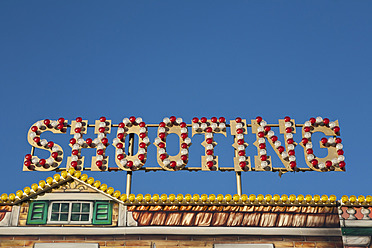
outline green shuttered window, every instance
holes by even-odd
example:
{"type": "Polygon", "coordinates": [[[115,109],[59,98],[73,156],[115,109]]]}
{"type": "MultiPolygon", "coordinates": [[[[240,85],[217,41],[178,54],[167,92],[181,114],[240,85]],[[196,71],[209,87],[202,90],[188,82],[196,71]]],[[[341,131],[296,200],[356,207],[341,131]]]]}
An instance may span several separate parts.
{"type": "Polygon", "coordinates": [[[48,207],[48,201],[33,201],[35,202],[31,202],[29,209],[28,217],[27,220],[27,224],[46,224],[47,219],[48,207]]]}
{"type": "Polygon", "coordinates": [[[98,201],[96,202],[95,202],[93,218],[93,222],[91,223],[95,224],[108,225],[112,223],[112,207],[110,202],[104,201],[98,201]]]}
{"type": "Polygon", "coordinates": [[[31,201],[29,209],[27,219],[27,224],[77,224],[75,225],[83,224],[104,225],[108,225],[112,224],[112,204],[108,201],[89,201],[91,202],[85,201],[31,201]],[[92,205],[94,206],[92,210],[92,205]]]}

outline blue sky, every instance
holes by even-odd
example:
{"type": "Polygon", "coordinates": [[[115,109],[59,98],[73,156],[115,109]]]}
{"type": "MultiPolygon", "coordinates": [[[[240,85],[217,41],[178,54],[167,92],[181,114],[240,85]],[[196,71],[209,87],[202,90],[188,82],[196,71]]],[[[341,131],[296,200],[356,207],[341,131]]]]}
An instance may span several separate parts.
{"type": "MultiPolygon", "coordinates": [[[[102,115],[118,124],[124,117],[139,116],[147,123],[157,124],[165,117],[174,115],[189,123],[194,116],[201,117],[224,116],[228,121],[239,116],[249,121],[260,115],[269,123],[274,123],[288,115],[300,124],[312,117],[320,116],[339,121],[346,159],[346,173],[287,173],[280,178],[276,172],[243,172],[243,194],[304,194],[371,195],[371,174],[369,126],[371,122],[372,56],[372,3],[368,1],[242,1],[109,1],[40,1],[31,3],[24,1],[1,1],[0,6],[0,92],[1,116],[0,127],[2,131],[0,147],[0,193],[12,193],[55,173],[22,172],[23,157],[31,148],[26,139],[29,127],[38,120],[64,118],[70,121],[80,116],[91,124],[102,115]]],[[[231,172],[134,172],[132,193],[236,194],[235,174],[231,172]]],[[[221,166],[233,166],[232,136],[215,135],[218,144],[216,151],[221,166]]],[[[87,174],[125,192],[125,172],[92,173],[87,170],[87,174]]],[[[189,166],[199,166],[204,150],[201,136],[193,136],[189,166]]],[[[55,135],[45,133],[45,137],[62,145],[65,152],[64,168],[70,150],[68,143],[70,135],[55,135]]],[[[249,128],[247,154],[253,158],[257,151],[253,144],[255,137],[249,128]]],[[[149,149],[148,166],[157,166],[155,158],[156,148],[152,145],[149,149]]],[[[303,147],[297,146],[296,151],[299,165],[304,168],[303,147]]],[[[114,167],[114,147],[107,150],[114,167]]],[[[88,162],[94,151],[84,151],[88,162]]],[[[294,139],[300,143],[301,137],[299,128],[294,139]]],[[[151,142],[155,139],[155,129],[150,129],[151,142]]],[[[177,148],[169,148],[170,153],[177,153],[177,148]]],[[[95,137],[92,133],[84,137],[95,137]]],[[[282,166],[277,160],[275,166],[282,166]]]]}

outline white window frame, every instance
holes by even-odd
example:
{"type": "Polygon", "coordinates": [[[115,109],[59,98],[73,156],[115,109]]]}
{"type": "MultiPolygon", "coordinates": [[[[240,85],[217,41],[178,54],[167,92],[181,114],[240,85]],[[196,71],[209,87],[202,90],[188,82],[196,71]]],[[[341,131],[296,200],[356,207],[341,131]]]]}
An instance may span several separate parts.
{"type": "Polygon", "coordinates": [[[61,200],[63,201],[51,201],[49,202],[48,211],[48,215],[47,224],[90,224],[92,223],[93,213],[93,205],[94,205],[92,201],[65,201],[61,200]],[[72,206],[73,203],[78,203],[80,204],[85,203],[89,204],[89,217],[88,221],[73,221],[71,220],[72,206]],[[60,203],[58,204],[64,203],[68,203],[69,205],[68,220],[66,221],[51,221],[52,209],[52,205],[55,203],[60,203]]]}

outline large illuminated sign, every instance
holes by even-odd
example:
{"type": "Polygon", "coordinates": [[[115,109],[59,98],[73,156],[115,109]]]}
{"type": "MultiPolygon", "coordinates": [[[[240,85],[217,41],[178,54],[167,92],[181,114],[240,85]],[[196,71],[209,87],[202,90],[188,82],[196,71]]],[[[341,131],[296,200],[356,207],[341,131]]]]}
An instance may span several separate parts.
{"type": "MultiPolygon", "coordinates": [[[[147,148],[152,144],[148,135],[148,128],[157,128],[157,137],[151,137],[157,149],[156,159],[162,170],[173,171],[191,169],[187,167],[189,156],[189,148],[194,135],[204,135],[202,144],[205,148],[205,155],[201,157],[201,165],[200,170],[208,171],[227,170],[233,170],[237,172],[250,171],[307,171],[311,170],[320,172],[331,171],[345,171],[343,146],[339,137],[340,129],[337,121],[331,121],[327,118],[311,118],[303,124],[296,124],[294,119],[287,117],[280,119],[278,124],[268,124],[263,118],[259,117],[248,122],[239,117],[226,123],[225,117],[213,117],[209,119],[205,117],[192,119],[191,124],[186,124],[182,119],[173,116],[165,118],[158,125],[145,123],[141,117],[124,118],[120,124],[114,124],[103,116],[92,125],[88,125],[88,121],[79,117],[69,123],[63,118],[56,120],[47,119],[38,121],[30,128],[27,136],[29,144],[33,147],[31,154],[25,155],[23,171],[44,171],[61,170],[60,166],[66,154],[67,155],[66,170],[72,167],[78,170],[106,171],[117,170],[135,171],[141,169],[149,169],[145,166],[147,159],[147,148]],[[227,128],[234,139],[232,146],[234,147],[233,167],[219,167],[218,158],[214,148],[217,144],[214,138],[215,133],[227,136],[227,128]],[[43,132],[49,131],[56,134],[67,134],[69,129],[72,136],[70,142],[71,151],[65,154],[61,146],[41,137],[43,132]],[[314,153],[312,136],[316,131],[328,136],[320,139],[320,147],[328,150],[327,156],[320,158],[314,153]],[[179,153],[173,157],[167,154],[167,138],[168,134],[175,134],[179,136],[179,153]],[[247,144],[244,137],[250,132],[256,135],[256,140],[253,144],[257,147],[257,154],[252,158],[246,154],[247,144]],[[308,168],[298,168],[295,149],[298,144],[303,147],[305,160],[308,168]],[[266,150],[270,145],[284,166],[279,168],[273,167],[272,159],[266,150]],[[106,154],[106,148],[112,144],[115,148],[115,159],[116,167],[109,167],[109,158],[106,154]],[[83,149],[93,148],[97,152],[91,159],[90,167],[87,167],[87,159],[81,154],[83,149]],[[48,158],[40,158],[34,155],[34,149],[48,150],[50,154],[48,158]],[[302,140],[297,143],[293,136],[297,128],[302,128],[302,140]],[[84,138],[83,135],[87,133],[88,128],[94,128],[95,138],[84,138]],[[138,146],[137,153],[133,154],[134,143],[133,139],[134,135],[138,135],[138,146]],[[284,145],[279,141],[278,134],[274,133],[273,127],[279,127],[279,133],[283,135],[284,145]],[[108,141],[107,134],[116,131],[116,137],[112,141],[108,141]],[[130,145],[130,152],[125,153],[125,144],[130,145]]],[[[198,170],[194,166],[192,170],[198,170]]]]}

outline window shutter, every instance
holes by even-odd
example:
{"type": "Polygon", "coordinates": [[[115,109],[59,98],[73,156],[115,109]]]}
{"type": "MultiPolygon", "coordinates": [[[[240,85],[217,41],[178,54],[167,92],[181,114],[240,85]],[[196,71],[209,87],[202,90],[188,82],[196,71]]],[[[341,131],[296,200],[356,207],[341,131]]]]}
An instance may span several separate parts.
{"type": "Polygon", "coordinates": [[[27,223],[28,224],[46,224],[47,219],[48,205],[48,201],[32,201],[30,204],[28,212],[27,223]]]}
{"type": "Polygon", "coordinates": [[[112,222],[112,206],[110,202],[106,201],[96,201],[94,207],[93,221],[92,224],[95,225],[110,225],[112,222]]]}

